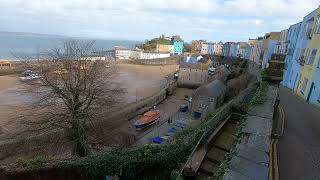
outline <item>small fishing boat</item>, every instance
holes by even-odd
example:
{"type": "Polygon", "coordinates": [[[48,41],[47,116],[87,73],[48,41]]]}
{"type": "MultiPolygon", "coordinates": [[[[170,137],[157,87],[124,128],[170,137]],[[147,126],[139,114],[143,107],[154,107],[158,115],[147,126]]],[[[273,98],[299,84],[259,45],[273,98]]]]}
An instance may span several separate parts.
{"type": "Polygon", "coordinates": [[[138,129],[142,129],[149,126],[154,124],[158,121],[160,120],[160,111],[158,110],[153,110],[149,111],[140,116],[138,120],[134,123],[134,126],[138,129]]]}

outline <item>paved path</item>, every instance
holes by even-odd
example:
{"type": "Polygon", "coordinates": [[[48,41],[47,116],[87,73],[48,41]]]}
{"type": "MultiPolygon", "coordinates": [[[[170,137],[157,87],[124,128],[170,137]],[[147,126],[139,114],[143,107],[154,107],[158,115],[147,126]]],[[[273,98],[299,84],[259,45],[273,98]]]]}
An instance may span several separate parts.
{"type": "Polygon", "coordinates": [[[284,133],[278,144],[278,159],[280,180],[320,180],[320,111],[293,94],[292,91],[282,87],[280,90],[280,103],[283,107],[285,112],[285,124],[284,133]]]}

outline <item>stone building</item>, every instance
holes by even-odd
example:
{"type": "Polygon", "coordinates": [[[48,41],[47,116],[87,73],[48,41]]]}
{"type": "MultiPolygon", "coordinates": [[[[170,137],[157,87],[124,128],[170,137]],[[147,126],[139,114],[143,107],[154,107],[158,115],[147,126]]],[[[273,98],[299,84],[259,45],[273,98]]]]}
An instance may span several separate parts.
{"type": "Polygon", "coordinates": [[[179,69],[179,75],[178,82],[178,86],[182,87],[186,87],[195,88],[200,86],[206,83],[207,78],[208,74],[208,69],[209,65],[208,64],[198,63],[193,63],[195,64],[189,63],[181,63],[179,69]]]}
{"type": "Polygon", "coordinates": [[[219,80],[215,80],[208,84],[200,87],[193,93],[192,98],[192,105],[191,109],[193,113],[204,114],[205,112],[213,110],[219,107],[223,104],[226,91],[226,87],[223,82],[219,80]]]}

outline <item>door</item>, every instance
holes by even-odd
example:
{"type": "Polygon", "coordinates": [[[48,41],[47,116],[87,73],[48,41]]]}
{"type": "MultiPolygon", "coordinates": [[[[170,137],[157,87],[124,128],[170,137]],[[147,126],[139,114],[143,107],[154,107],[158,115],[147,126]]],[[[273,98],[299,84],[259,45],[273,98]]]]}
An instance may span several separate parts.
{"type": "Polygon", "coordinates": [[[314,86],[314,82],[312,82],[309,92],[307,99],[307,102],[309,102],[310,98],[311,97],[314,86]]]}

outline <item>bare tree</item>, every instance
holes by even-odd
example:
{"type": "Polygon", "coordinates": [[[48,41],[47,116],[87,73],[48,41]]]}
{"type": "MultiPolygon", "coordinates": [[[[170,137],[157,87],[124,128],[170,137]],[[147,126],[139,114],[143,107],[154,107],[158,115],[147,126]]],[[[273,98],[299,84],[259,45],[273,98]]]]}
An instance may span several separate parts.
{"type": "Polygon", "coordinates": [[[114,66],[105,61],[93,60],[90,56],[94,42],[83,42],[75,40],[68,40],[63,42],[63,47],[53,49],[46,53],[36,61],[27,61],[28,68],[40,75],[40,87],[37,87],[37,91],[42,88],[40,105],[46,107],[49,111],[45,119],[49,121],[51,125],[61,127],[66,129],[73,144],[72,152],[74,156],[78,156],[82,157],[89,154],[89,149],[87,144],[88,138],[87,129],[90,122],[99,118],[101,113],[109,108],[116,103],[124,91],[117,82],[112,81],[116,75],[116,70],[114,66]]]}

